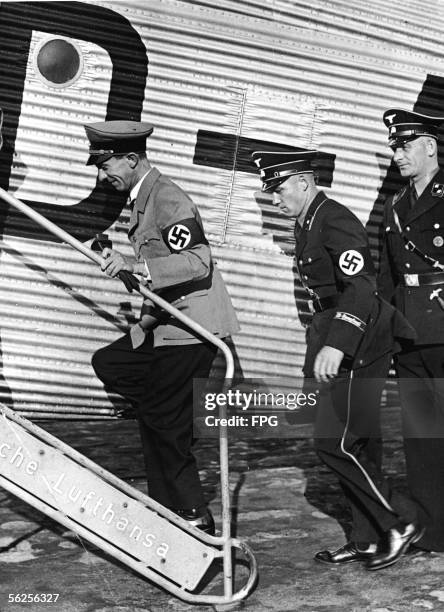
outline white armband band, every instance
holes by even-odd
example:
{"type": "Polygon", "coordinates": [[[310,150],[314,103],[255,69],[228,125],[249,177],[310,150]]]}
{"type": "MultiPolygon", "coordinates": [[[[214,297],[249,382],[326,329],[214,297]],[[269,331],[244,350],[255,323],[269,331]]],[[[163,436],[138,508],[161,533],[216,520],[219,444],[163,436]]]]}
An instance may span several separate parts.
{"type": "Polygon", "coordinates": [[[356,316],[350,313],[342,312],[339,311],[335,314],[334,319],[338,319],[355,326],[362,332],[364,332],[366,328],[365,322],[360,319],[356,316]]]}

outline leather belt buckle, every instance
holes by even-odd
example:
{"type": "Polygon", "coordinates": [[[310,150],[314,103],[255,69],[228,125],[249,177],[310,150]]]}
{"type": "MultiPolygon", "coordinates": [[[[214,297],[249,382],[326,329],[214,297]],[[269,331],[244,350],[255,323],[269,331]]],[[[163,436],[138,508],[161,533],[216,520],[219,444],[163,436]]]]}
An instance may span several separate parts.
{"type": "Polygon", "coordinates": [[[419,286],[419,281],[418,274],[404,274],[404,281],[406,286],[415,287],[419,286]]]}
{"type": "Polygon", "coordinates": [[[307,300],[308,308],[311,314],[314,314],[316,312],[314,306],[313,300],[311,299],[307,300]]]}

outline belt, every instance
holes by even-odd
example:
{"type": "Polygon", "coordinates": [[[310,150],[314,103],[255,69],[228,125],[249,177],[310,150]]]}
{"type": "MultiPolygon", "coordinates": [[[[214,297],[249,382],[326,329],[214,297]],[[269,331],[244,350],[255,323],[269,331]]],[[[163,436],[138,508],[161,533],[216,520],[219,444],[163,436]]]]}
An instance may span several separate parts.
{"type": "Polygon", "coordinates": [[[317,313],[336,307],[338,303],[338,297],[337,293],[332,295],[321,298],[316,298],[312,300],[308,300],[308,307],[311,313],[317,313]]]}
{"type": "Polygon", "coordinates": [[[408,287],[417,287],[423,285],[435,285],[444,284],[444,272],[436,272],[434,273],[408,274],[403,274],[403,280],[402,285],[408,287]]]}

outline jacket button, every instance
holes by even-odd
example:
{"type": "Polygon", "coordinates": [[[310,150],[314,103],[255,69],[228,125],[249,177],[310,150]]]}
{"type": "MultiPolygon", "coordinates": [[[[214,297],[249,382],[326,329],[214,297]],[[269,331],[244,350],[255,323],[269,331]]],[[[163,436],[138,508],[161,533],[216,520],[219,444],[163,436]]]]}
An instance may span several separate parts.
{"type": "Polygon", "coordinates": [[[440,228],[440,224],[439,223],[435,223],[434,225],[434,229],[438,229],[440,228]]]}
{"type": "Polygon", "coordinates": [[[408,226],[404,229],[406,229],[406,231],[410,231],[410,226],[408,226]]]}
{"type": "Polygon", "coordinates": [[[387,226],[385,229],[386,232],[390,231],[391,227],[390,229],[390,226],[387,226]]]}
{"type": "Polygon", "coordinates": [[[358,363],[360,364],[358,365],[362,365],[363,364],[363,360],[361,358],[358,363]]]}
{"type": "Polygon", "coordinates": [[[308,276],[307,275],[303,275],[303,279],[306,280],[308,280],[308,276]]]}
{"type": "Polygon", "coordinates": [[[300,258],[298,262],[300,266],[301,265],[303,264],[303,260],[301,259],[300,258]]]}
{"type": "Polygon", "coordinates": [[[405,265],[407,268],[410,268],[410,263],[407,262],[405,265]]]}
{"type": "Polygon", "coordinates": [[[308,263],[311,263],[312,262],[312,258],[310,256],[308,259],[308,263]]]}

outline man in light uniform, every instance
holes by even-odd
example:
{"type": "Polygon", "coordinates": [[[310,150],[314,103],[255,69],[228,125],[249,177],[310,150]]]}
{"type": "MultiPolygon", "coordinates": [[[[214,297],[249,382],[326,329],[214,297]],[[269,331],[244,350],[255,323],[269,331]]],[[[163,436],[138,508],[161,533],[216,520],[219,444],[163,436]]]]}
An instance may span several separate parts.
{"type": "MultiPolygon", "coordinates": [[[[224,338],[239,330],[236,316],[221,276],[213,260],[197,207],[182,189],[149,163],[146,153],[146,140],[153,130],[150,124],[131,121],[109,121],[84,126],[91,146],[88,163],[98,166],[98,180],[110,183],[117,191],[127,193],[132,207],[128,234],[135,256],[127,256],[114,249],[104,249],[104,271],[112,277],[123,270],[140,275],[151,289],[220,338],[224,338]]],[[[96,374],[110,388],[134,404],[139,423],[147,473],[148,495],[207,532],[214,533],[214,522],[205,504],[195,459],[192,452],[193,379],[208,377],[217,348],[145,299],[142,309],[140,322],[128,334],[96,352],[92,361],[96,374]]]]}

